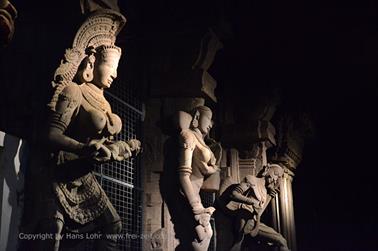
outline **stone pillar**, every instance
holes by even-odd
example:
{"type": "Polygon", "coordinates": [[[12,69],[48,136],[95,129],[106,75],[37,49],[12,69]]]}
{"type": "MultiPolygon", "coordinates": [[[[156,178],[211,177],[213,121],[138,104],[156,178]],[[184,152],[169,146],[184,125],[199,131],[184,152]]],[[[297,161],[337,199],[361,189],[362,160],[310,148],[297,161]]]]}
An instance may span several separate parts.
{"type": "Polygon", "coordinates": [[[282,234],[287,239],[288,245],[291,249],[293,251],[297,250],[296,245],[296,234],[295,227],[294,210],[293,203],[292,182],[294,174],[293,172],[286,168],[285,167],[285,172],[280,188],[279,200],[280,210],[280,222],[281,224],[280,229],[282,234]]]}
{"type": "Polygon", "coordinates": [[[313,134],[313,129],[311,121],[306,114],[284,113],[281,116],[277,126],[278,128],[277,146],[271,159],[273,161],[280,164],[285,169],[285,173],[281,184],[278,204],[280,208],[280,212],[279,216],[281,233],[287,240],[289,248],[293,251],[297,251],[296,242],[296,237],[295,222],[293,202],[292,182],[295,175],[295,171],[302,159],[304,143],[307,138],[313,134]]]}

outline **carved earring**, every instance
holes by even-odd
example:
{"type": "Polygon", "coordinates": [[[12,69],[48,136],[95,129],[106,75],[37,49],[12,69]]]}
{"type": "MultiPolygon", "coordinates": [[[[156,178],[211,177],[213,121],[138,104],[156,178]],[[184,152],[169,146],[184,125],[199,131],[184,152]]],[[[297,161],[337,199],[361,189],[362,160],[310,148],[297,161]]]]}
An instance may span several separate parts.
{"type": "Polygon", "coordinates": [[[86,83],[87,81],[87,83],[92,81],[93,79],[93,73],[92,69],[87,68],[87,70],[86,68],[83,72],[83,78],[86,83]]]}
{"type": "Polygon", "coordinates": [[[191,123],[192,127],[194,128],[198,128],[199,122],[198,123],[199,117],[200,115],[198,111],[196,111],[193,117],[193,119],[191,123]]]}
{"type": "Polygon", "coordinates": [[[198,128],[198,119],[193,119],[191,125],[192,123],[192,127],[194,128],[198,128]]]}

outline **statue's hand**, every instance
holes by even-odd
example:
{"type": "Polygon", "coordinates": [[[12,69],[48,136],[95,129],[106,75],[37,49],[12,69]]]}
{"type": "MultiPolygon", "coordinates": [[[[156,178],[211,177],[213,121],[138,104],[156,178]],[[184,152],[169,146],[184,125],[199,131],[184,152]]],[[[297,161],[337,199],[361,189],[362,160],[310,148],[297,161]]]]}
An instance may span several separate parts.
{"type": "Polygon", "coordinates": [[[195,219],[201,226],[205,227],[209,225],[210,223],[210,221],[211,215],[207,213],[203,213],[201,214],[195,215],[195,219]]]}
{"type": "Polygon", "coordinates": [[[88,149],[92,149],[95,151],[92,151],[90,155],[92,156],[93,160],[97,161],[95,162],[103,163],[107,162],[111,160],[112,154],[111,150],[106,147],[103,143],[104,143],[105,139],[100,139],[102,140],[91,140],[87,146],[88,149]]]}
{"type": "Polygon", "coordinates": [[[136,157],[142,149],[141,146],[141,142],[139,140],[135,139],[130,139],[132,140],[127,141],[127,143],[129,146],[131,151],[135,153],[134,154],[136,157]]]}
{"type": "Polygon", "coordinates": [[[200,203],[196,203],[192,204],[192,210],[195,216],[196,215],[202,214],[205,210],[205,209],[202,204],[203,203],[198,202],[200,203]]]}
{"type": "Polygon", "coordinates": [[[255,209],[259,209],[263,207],[261,206],[263,206],[261,202],[255,199],[252,199],[250,198],[247,204],[252,205],[255,209]]]}
{"type": "Polygon", "coordinates": [[[199,224],[205,227],[209,224],[211,216],[214,212],[216,209],[214,207],[210,207],[204,208],[202,206],[202,210],[199,213],[194,215],[195,220],[199,222],[199,224]]]}
{"type": "Polygon", "coordinates": [[[278,193],[280,191],[277,189],[268,187],[267,191],[270,196],[274,198],[278,193]]]}
{"type": "Polygon", "coordinates": [[[205,213],[209,214],[210,216],[217,210],[213,207],[208,207],[206,208],[205,209],[205,213]]]}
{"type": "Polygon", "coordinates": [[[214,167],[213,165],[215,172],[219,172],[222,170],[218,167],[220,166],[215,165],[214,167]]]}

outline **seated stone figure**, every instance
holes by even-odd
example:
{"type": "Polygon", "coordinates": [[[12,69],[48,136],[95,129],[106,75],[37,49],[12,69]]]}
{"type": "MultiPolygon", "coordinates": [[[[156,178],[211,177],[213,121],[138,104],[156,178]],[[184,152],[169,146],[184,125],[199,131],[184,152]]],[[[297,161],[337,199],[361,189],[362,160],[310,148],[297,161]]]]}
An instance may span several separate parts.
{"type": "Polygon", "coordinates": [[[40,199],[42,217],[39,226],[39,232],[54,234],[55,238],[41,241],[37,250],[59,250],[61,233],[65,230],[77,233],[88,230],[102,232],[102,238],[97,239],[94,246],[96,250],[117,250],[116,238],[108,238],[105,234],[115,234],[120,233],[122,226],[120,217],[92,172],[95,164],[113,161],[121,161],[137,154],[140,149],[140,142],[134,138],[126,142],[114,140],[114,136],[120,132],[122,127],[122,120],[112,112],[110,105],[104,96],[104,89],[109,88],[116,77],[118,64],[121,54],[121,49],[114,45],[115,37],[125,22],[124,16],[116,12],[107,10],[94,13],[83,24],[76,35],[73,48],[66,51],[65,58],[56,72],[54,82],[55,92],[49,104],[51,110],[47,133],[47,143],[50,152],[51,162],[44,174],[47,180],[40,199]]]}
{"type": "Polygon", "coordinates": [[[231,251],[240,251],[242,247],[244,239],[246,235],[274,245],[279,246],[281,251],[289,251],[287,243],[283,236],[275,231],[274,229],[260,222],[260,218],[266,207],[269,203],[272,197],[277,193],[280,181],[283,174],[283,170],[279,165],[273,164],[268,164],[257,176],[249,175],[246,176],[241,183],[232,185],[227,188],[218,199],[216,203],[218,208],[228,217],[232,218],[234,234],[234,241],[232,245],[231,251]]]}

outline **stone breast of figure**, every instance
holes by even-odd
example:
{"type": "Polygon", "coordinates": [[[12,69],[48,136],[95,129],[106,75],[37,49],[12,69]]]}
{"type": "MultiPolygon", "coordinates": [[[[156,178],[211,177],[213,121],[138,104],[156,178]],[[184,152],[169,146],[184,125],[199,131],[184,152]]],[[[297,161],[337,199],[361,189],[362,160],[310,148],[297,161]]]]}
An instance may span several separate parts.
{"type": "Polygon", "coordinates": [[[201,142],[197,142],[195,150],[194,148],[193,157],[193,167],[197,167],[198,171],[204,176],[208,176],[208,170],[209,166],[213,165],[215,163],[211,163],[211,162],[213,155],[212,151],[207,147],[201,144],[201,142]]]}
{"type": "Polygon", "coordinates": [[[86,128],[86,136],[90,138],[109,137],[117,134],[121,131],[122,127],[122,122],[118,115],[112,113],[110,105],[102,94],[103,93],[97,93],[93,90],[86,84],[82,84],[80,87],[83,97],[78,115],[80,128],[86,128]]]}
{"type": "Polygon", "coordinates": [[[193,147],[192,168],[193,168],[192,173],[194,176],[203,178],[209,175],[209,170],[211,167],[212,169],[215,164],[215,158],[213,153],[209,147],[206,144],[201,137],[202,136],[196,135],[199,133],[189,129],[187,132],[190,135],[188,140],[193,142],[193,147]]]}

